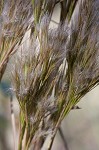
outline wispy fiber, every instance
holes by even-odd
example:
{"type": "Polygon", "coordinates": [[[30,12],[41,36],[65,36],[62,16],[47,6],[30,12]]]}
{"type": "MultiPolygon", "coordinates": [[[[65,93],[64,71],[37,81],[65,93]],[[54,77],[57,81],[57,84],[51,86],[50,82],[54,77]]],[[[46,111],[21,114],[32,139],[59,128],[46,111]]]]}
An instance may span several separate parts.
{"type": "Polygon", "coordinates": [[[9,59],[9,58],[14,51],[17,50],[18,47],[21,42],[23,37],[26,32],[30,27],[33,21],[33,14],[32,16],[33,11],[31,3],[31,0],[23,1],[25,0],[11,0],[7,1],[5,0],[1,0],[0,3],[0,81],[6,68],[7,63],[9,59]]]}
{"type": "MultiPolygon", "coordinates": [[[[75,22],[74,23],[72,17],[77,3],[75,0],[71,1],[61,1],[61,6],[64,10],[61,10],[61,15],[60,22],[57,28],[53,29],[50,29],[50,24],[53,11],[55,6],[58,1],[32,0],[33,16],[34,20],[33,25],[30,29],[29,36],[29,42],[27,47],[24,43],[20,47],[20,51],[16,59],[16,63],[13,72],[13,80],[14,90],[20,106],[20,131],[19,146],[19,150],[23,149],[28,150],[32,142],[33,144],[33,150],[42,150],[48,137],[50,137],[49,144],[46,149],[51,149],[54,138],[59,127],[61,122],[74,106],[79,102],[81,98],[99,83],[99,10],[98,0],[90,0],[81,1],[75,22]],[[22,147],[22,142],[25,138],[25,145],[26,146],[22,147]],[[66,14],[64,13],[66,8],[66,14]]],[[[22,30],[22,34],[23,32],[26,30],[22,30]]],[[[26,25],[26,22],[23,23],[26,25]]],[[[30,9],[26,9],[27,11],[30,9]]]]}

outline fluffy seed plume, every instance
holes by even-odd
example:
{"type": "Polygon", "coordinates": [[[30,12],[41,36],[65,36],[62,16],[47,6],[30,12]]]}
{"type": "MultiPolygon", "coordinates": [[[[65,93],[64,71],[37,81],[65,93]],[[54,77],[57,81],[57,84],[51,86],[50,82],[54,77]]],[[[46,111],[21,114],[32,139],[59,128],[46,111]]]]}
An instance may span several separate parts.
{"type": "Polygon", "coordinates": [[[91,0],[81,1],[79,8],[77,12],[77,16],[75,22],[73,18],[73,13],[76,7],[77,1],[74,0],[69,2],[61,1],[61,8],[62,6],[60,21],[58,27],[54,29],[50,29],[51,17],[55,6],[58,1],[40,1],[32,0],[34,23],[30,30],[29,37],[29,42],[27,48],[24,44],[20,47],[20,51],[16,59],[15,67],[13,73],[13,82],[17,99],[18,99],[20,107],[21,128],[20,137],[19,150],[23,149],[22,148],[22,140],[25,134],[25,149],[27,150],[30,146],[32,139],[34,144],[34,149],[40,149],[44,146],[47,136],[51,135],[50,137],[51,141],[48,149],[51,149],[52,143],[61,122],[74,106],[79,102],[82,97],[99,83],[99,29],[99,8],[98,1],[91,0]],[[66,14],[62,12],[66,10],[66,14]]]}

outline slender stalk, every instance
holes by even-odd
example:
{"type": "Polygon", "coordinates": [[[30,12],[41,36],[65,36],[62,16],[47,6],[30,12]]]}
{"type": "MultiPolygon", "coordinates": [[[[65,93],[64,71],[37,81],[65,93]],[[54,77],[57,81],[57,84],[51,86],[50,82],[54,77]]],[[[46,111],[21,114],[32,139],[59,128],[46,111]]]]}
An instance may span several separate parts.
{"type": "Polygon", "coordinates": [[[42,146],[44,142],[44,139],[41,137],[39,137],[39,138],[34,145],[33,150],[41,150],[42,146]]]}
{"type": "Polygon", "coordinates": [[[12,127],[13,131],[14,145],[14,150],[17,150],[16,139],[16,130],[15,121],[15,117],[13,109],[13,101],[12,94],[10,98],[11,111],[11,115],[12,127]]]}
{"type": "Polygon", "coordinates": [[[22,150],[22,143],[25,131],[26,123],[24,121],[23,125],[22,130],[21,128],[19,139],[18,150],[22,150]]]}
{"type": "Polygon", "coordinates": [[[65,150],[69,150],[67,142],[65,138],[61,127],[60,126],[58,130],[62,140],[65,148],[65,150]]]}

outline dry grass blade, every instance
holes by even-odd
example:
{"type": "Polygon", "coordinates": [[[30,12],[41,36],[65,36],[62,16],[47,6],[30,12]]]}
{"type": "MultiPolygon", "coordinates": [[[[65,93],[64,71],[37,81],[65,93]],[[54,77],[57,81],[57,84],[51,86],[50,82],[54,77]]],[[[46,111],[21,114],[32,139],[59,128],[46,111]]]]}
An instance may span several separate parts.
{"type": "Polygon", "coordinates": [[[78,1],[79,0],[68,0],[70,1],[67,0],[63,0],[61,3],[61,13],[60,20],[62,24],[65,20],[66,22],[66,18],[69,22],[70,21],[73,13],[76,7],[76,5],[78,1]]]}

